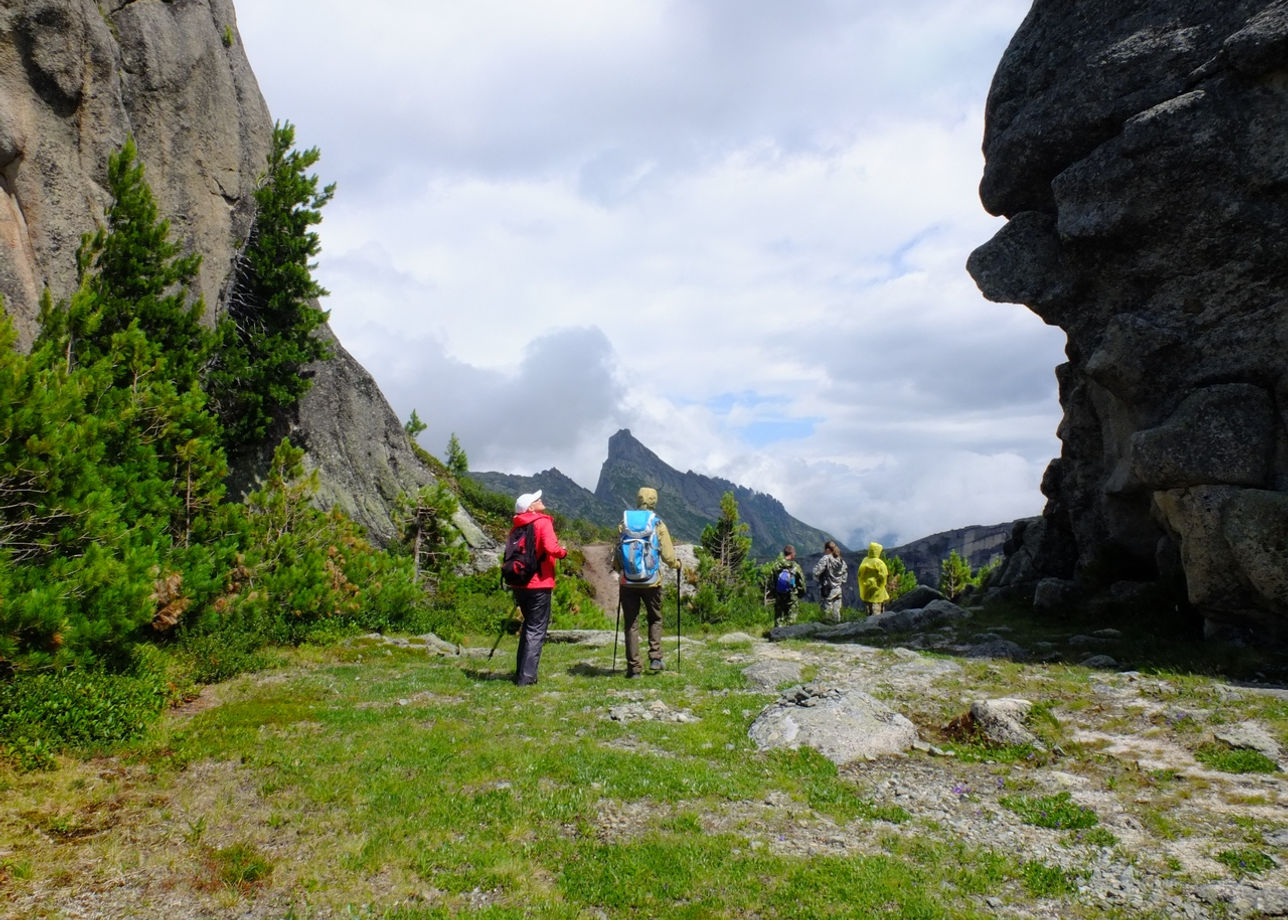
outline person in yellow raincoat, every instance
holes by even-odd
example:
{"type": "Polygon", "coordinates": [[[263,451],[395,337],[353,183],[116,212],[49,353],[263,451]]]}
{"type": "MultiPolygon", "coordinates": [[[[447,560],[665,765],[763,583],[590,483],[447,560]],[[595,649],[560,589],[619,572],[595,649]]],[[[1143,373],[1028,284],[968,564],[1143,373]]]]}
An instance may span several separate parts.
{"type": "Polygon", "coordinates": [[[870,542],[867,556],[859,564],[857,572],[858,587],[861,600],[865,603],[869,616],[883,612],[885,602],[890,598],[887,587],[888,569],[886,564],[881,558],[883,547],[880,543],[870,542]]]}

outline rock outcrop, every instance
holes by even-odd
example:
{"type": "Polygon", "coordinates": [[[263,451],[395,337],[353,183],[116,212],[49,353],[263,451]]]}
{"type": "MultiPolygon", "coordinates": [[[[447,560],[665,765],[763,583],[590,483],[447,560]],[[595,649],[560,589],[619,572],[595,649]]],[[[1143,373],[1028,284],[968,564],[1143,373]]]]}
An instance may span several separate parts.
{"type": "Polygon", "coordinates": [[[1068,334],[1067,363],[1056,369],[1063,409],[1062,454],[1047,469],[1042,487],[1048,501],[1041,521],[1018,526],[1008,560],[993,584],[1030,592],[1045,577],[1047,597],[1139,601],[1151,587],[1160,606],[1198,615],[1209,632],[1288,636],[1288,222],[1288,2],[1237,0],[1217,4],[1192,0],[1094,0],[1077,4],[1036,0],[1001,61],[988,98],[981,197],[987,210],[1009,219],[993,239],[971,254],[969,270],[989,300],[1021,303],[1068,334]],[[1072,590],[1057,592],[1051,578],[1072,590]]]}
{"type": "MultiPolygon", "coordinates": [[[[75,256],[82,234],[93,229],[108,202],[105,181],[108,157],[132,134],[161,214],[170,221],[172,238],[204,257],[196,287],[205,301],[207,322],[220,315],[233,261],[247,238],[255,216],[253,192],[269,152],[274,124],[240,42],[232,0],[121,0],[107,5],[83,0],[24,0],[0,5],[0,292],[24,348],[36,336],[39,298],[46,287],[56,300],[68,297],[76,286],[75,256]]],[[[306,461],[322,473],[321,503],[341,506],[380,541],[392,536],[391,504],[396,494],[432,480],[372,378],[339,347],[336,359],[312,370],[315,386],[282,430],[307,449],[306,461]]],[[[463,514],[459,522],[472,545],[483,546],[490,542],[463,514]]],[[[234,475],[234,486],[251,484],[261,468],[252,462],[234,475]]],[[[262,461],[266,452],[247,453],[262,461]]]]}

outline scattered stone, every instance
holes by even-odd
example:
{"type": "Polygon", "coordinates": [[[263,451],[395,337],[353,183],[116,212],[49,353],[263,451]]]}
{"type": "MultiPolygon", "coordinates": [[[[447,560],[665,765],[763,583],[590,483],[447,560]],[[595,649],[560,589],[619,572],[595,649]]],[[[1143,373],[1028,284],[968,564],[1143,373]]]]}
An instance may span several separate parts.
{"type": "Polygon", "coordinates": [[[802,666],[799,662],[776,660],[770,659],[760,661],[744,669],[743,674],[753,687],[769,690],[775,690],[785,684],[798,683],[801,679],[802,666]]]}
{"type": "Polygon", "coordinates": [[[1068,637],[1067,644],[1074,648],[1083,647],[1100,648],[1108,644],[1109,640],[1103,637],[1092,635],[1079,634],[1068,637]]]}
{"type": "Polygon", "coordinates": [[[684,709],[678,710],[669,708],[662,700],[654,700],[648,703],[635,702],[618,705],[609,709],[608,716],[611,720],[620,722],[651,721],[682,723],[690,723],[700,721],[690,710],[684,709]]]}
{"type": "Polygon", "coordinates": [[[599,630],[577,629],[575,630],[548,630],[546,638],[547,642],[580,644],[595,648],[611,647],[616,639],[620,638],[615,630],[599,630]]]}
{"type": "Polygon", "coordinates": [[[973,645],[966,650],[966,657],[974,659],[987,658],[1007,659],[1013,661],[1024,661],[1028,659],[1028,654],[1024,648],[1011,640],[1001,639],[997,639],[990,641],[973,645]]]}
{"type": "Polygon", "coordinates": [[[1080,662],[1082,666],[1092,669],[1105,670],[1116,669],[1118,665],[1118,661],[1109,655],[1101,654],[1096,654],[1087,657],[1080,662]]]}
{"type": "Polygon", "coordinates": [[[1279,744],[1265,727],[1254,722],[1242,722],[1237,724],[1221,726],[1214,729],[1213,734],[1216,739],[1232,748],[1257,751],[1273,761],[1279,762],[1283,754],[1279,744]]]}
{"type": "Polygon", "coordinates": [[[738,645],[756,642],[756,637],[744,632],[732,632],[720,636],[715,639],[716,643],[720,645],[738,645]]]}

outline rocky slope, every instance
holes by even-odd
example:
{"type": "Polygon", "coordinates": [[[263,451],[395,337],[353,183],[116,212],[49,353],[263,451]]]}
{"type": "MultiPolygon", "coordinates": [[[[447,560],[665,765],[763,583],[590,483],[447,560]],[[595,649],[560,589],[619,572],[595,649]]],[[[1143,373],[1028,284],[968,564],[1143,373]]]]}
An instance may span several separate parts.
{"type": "MultiPolygon", "coordinates": [[[[68,297],[76,285],[75,254],[82,234],[93,229],[108,200],[104,187],[107,159],[132,134],[161,214],[170,221],[172,236],[203,258],[198,284],[210,322],[224,309],[223,294],[235,256],[246,240],[254,219],[253,190],[269,153],[273,123],[239,39],[232,0],[187,0],[171,3],[125,0],[106,5],[83,0],[24,0],[0,5],[0,292],[25,347],[36,335],[39,297],[46,287],[57,300],[68,297]]],[[[391,504],[396,495],[432,481],[432,473],[418,461],[395,415],[367,372],[338,346],[335,359],[313,369],[314,386],[294,416],[273,432],[307,448],[306,462],[319,469],[322,479],[321,503],[341,506],[381,542],[392,535],[391,504]]],[[[246,464],[233,477],[234,488],[252,485],[272,452],[250,451],[246,464]]],[[[489,541],[463,514],[457,519],[472,546],[485,548],[489,541]]]]}
{"type": "Polygon", "coordinates": [[[970,258],[969,269],[988,299],[1022,303],[1068,333],[1068,362],[1057,369],[1063,412],[1061,456],[1048,467],[1042,486],[1048,501],[1041,521],[1025,529],[1001,581],[1048,606],[1101,601],[1128,607],[1146,597],[1201,619],[1209,633],[1288,637],[1288,308],[1288,5],[1279,0],[1083,2],[1036,1],[1001,62],[988,98],[981,197],[986,208],[1009,222],[970,258]]]}

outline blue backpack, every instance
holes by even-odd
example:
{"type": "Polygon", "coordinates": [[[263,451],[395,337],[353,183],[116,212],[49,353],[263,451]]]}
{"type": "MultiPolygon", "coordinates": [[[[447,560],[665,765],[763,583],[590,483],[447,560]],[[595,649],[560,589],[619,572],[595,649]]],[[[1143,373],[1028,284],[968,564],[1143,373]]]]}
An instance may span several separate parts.
{"type": "Polygon", "coordinates": [[[774,584],[775,592],[780,595],[786,595],[791,593],[795,587],[795,580],[793,572],[790,566],[785,566],[778,571],[774,584]]]}
{"type": "Polygon", "coordinates": [[[646,585],[658,580],[660,553],[656,514],[650,509],[625,510],[619,540],[619,560],[624,581],[629,584],[646,585]]]}

